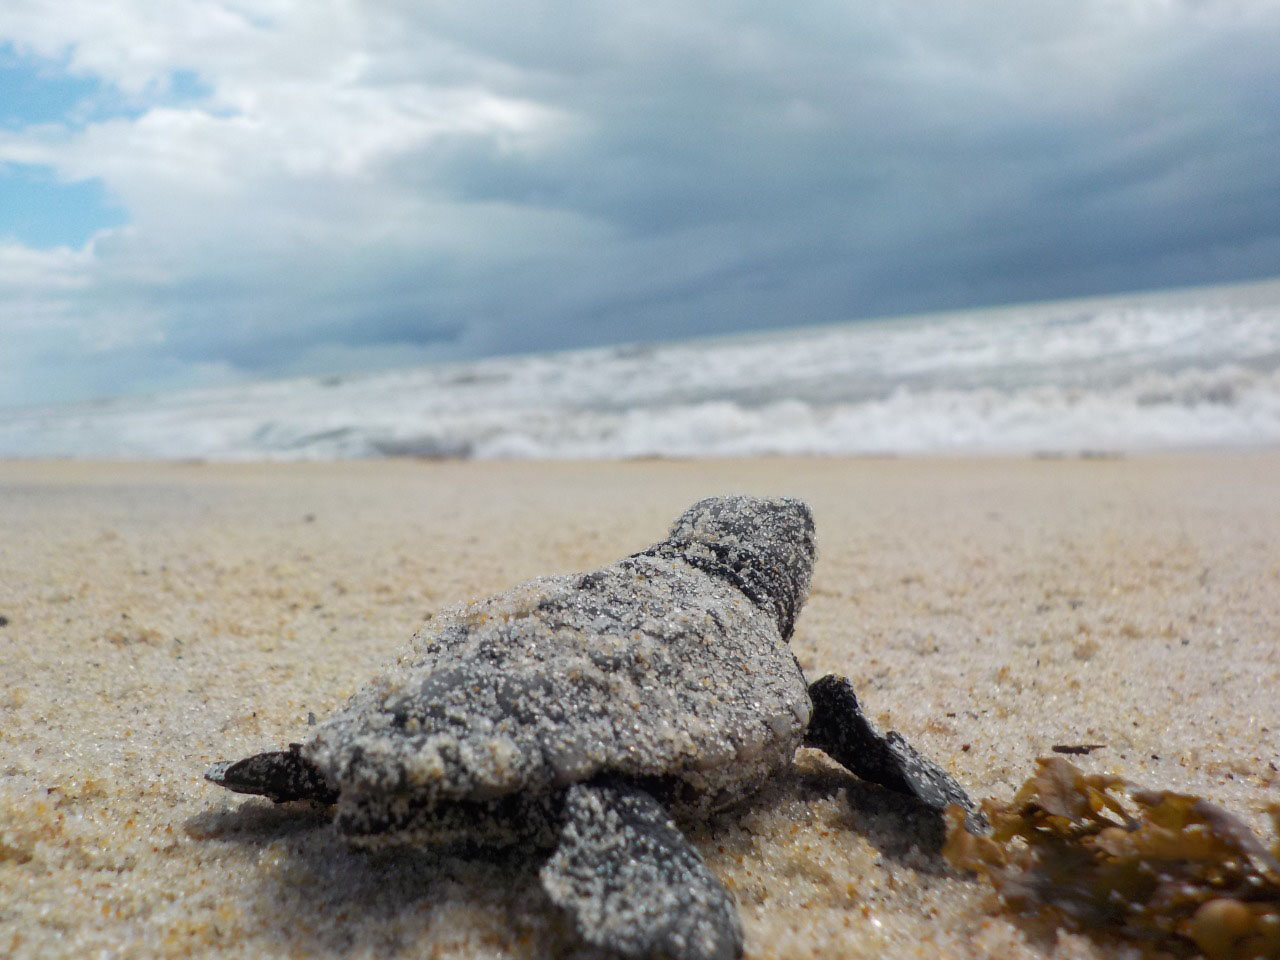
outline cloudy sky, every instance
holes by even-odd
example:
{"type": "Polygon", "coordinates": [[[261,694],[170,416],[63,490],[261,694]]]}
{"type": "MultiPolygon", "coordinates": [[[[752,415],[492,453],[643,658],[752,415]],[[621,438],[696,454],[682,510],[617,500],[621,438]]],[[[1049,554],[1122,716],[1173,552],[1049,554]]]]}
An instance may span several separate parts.
{"type": "Polygon", "coordinates": [[[622,4],[565,0],[7,0],[0,7],[0,405],[30,404],[295,374],[372,368],[502,353],[826,322],[900,312],[1280,275],[1280,3],[1270,0],[919,0],[915,2],[662,0],[622,4]]]}

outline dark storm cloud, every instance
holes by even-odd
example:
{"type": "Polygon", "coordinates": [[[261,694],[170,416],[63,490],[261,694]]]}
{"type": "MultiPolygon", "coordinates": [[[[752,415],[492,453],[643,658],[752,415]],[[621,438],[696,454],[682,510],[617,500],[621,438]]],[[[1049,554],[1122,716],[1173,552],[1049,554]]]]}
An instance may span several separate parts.
{"type": "MultiPolygon", "coordinates": [[[[1280,169],[1263,157],[1280,145],[1280,71],[1270,33],[1238,10],[1152,6],[1145,16],[1122,5],[1094,6],[1074,24],[1069,10],[1038,25],[994,7],[962,24],[896,21],[833,5],[803,17],[787,7],[728,10],[689,29],[678,10],[623,24],[594,22],[575,7],[515,21],[475,7],[431,18],[428,28],[485,57],[538,73],[533,82],[542,101],[591,120],[591,129],[562,153],[532,165],[494,150],[453,158],[418,158],[434,179],[464,198],[555,205],[612,224],[629,261],[647,258],[648,290],[586,298],[578,320],[588,338],[615,311],[651,311],[653,336],[672,335],[687,321],[703,329],[836,319],[878,312],[1246,277],[1274,272],[1280,169]],[[756,274],[795,281],[788,297],[766,298],[746,316],[697,319],[665,308],[672,302],[699,303],[719,289],[731,297],[756,274]],[[670,268],[688,247],[706,264],[697,279],[670,268]],[[825,295],[817,302],[799,288],[816,277],[825,295]],[[637,238],[665,238],[669,243],[635,244],[637,238]]],[[[608,251],[595,251],[582,265],[609,277],[608,251]]]]}

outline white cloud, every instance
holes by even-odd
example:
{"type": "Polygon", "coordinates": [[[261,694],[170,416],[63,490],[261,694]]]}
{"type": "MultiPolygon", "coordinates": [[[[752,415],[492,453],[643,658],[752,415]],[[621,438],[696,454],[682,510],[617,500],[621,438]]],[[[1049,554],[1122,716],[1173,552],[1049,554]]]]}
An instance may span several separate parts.
{"type": "Polygon", "coordinates": [[[102,232],[82,250],[0,249],[1,403],[253,375],[550,346],[824,320],[891,309],[1075,292],[1275,269],[1276,147],[1280,140],[1279,67],[1266,40],[1280,25],[1275,4],[1116,0],[914,5],[654,3],[609,8],[585,2],[363,2],[83,0],[8,0],[0,11],[0,41],[103,80],[137,109],[93,122],[0,132],[0,162],[47,165],[65,179],[100,179],[128,212],[129,226],[102,232]],[[175,72],[197,74],[208,94],[183,103],[165,97],[175,72]],[[1204,248],[1219,259],[1188,276],[1186,252],[1204,248]],[[1233,268],[1221,250],[1244,250],[1233,268]]]}

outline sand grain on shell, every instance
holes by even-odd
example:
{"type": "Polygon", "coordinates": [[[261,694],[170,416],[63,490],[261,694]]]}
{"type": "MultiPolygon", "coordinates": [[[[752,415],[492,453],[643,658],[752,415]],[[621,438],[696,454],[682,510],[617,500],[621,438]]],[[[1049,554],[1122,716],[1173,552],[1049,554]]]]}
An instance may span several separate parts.
{"type": "MultiPolygon", "coordinates": [[[[310,712],[323,717],[400,650],[430,611],[539,575],[591,570],[654,542],[682,509],[705,495],[732,492],[797,495],[813,504],[820,548],[813,590],[792,643],[807,673],[847,673],[880,727],[898,729],[981,795],[1008,796],[1053,744],[1104,743],[1080,765],[1152,786],[1199,792],[1263,830],[1263,807],[1280,799],[1276,690],[1280,685],[1280,455],[1262,454],[1096,461],[788,460],[603,464],[432,464],[403,462],[286,466],[0,464],[0,656],[0,955],[18,957],[143,956],[553,956],[573,946],[537,887],[538,863],[512,853],[476,858],[348,851],[307,807],[231,797],[200,779],[207,763],[298,740],[310,712]]],[[[989,894],[918,848],[923,824],[816,753],[802,750],[794,775],[694,831],[694,841],[738,899],[750,957],[1123,957],[1126,950],[1021,928],[990,912],[989,894]]]]}

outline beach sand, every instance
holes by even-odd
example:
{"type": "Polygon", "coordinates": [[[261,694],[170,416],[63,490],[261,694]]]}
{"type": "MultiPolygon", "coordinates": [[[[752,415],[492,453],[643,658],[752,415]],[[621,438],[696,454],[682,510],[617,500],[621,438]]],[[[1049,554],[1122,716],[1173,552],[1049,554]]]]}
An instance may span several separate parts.
{"type": "MultiPolygon", "coordinates": [[[[347,850],[315,809],[237,797],[201,780],[207,763],[276,747],[305,735],[310,711],[323,718],[405,643],[430,612],[541,574],[593,569],[663,537],[671,519],[698,497],[725,492],[785,493],[809,499],[817,518],[820,553],[813,590],[792,644],[807,675],[848,674],[872,716],[954,771],[976,797],[1007,798],[1054,744],[1106,744],[1078,764],[1150,786],[1202,793],[1266,834],[1265,804],[1280,801],[1280,454],[1268,453],[1109,459],[838,459],[593,463],[370,462],[288,465],[0,463],[0,780],[0,956],[540,957],[568,953],[574,942],[537,887],[538,860],[523,853],[451,858],[412,850],[372,855],[347,850]]],[[[737,896],[750,957],[1123,957],[1134,950],[1018,924],[997,913],[990,890],[922,848],[930,822],[807,749],[793,770],[749,804],[690,831],[705,858],[737,896]]]]}

